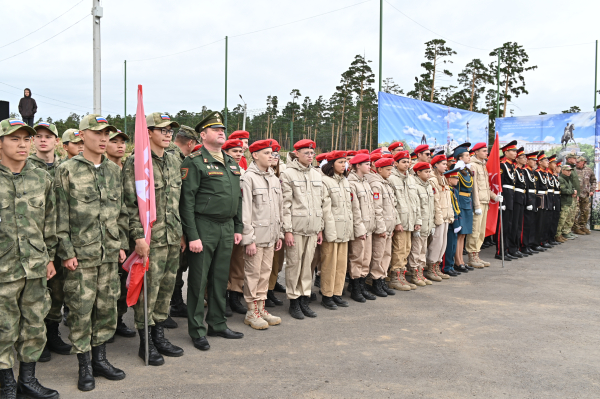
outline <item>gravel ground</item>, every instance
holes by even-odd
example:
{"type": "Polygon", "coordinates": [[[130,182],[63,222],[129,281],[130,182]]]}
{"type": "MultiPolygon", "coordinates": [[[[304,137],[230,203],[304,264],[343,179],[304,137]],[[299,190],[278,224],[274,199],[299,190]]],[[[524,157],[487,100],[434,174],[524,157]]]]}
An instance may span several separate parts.
{"type": "MultiPolygon", "coordinates": [[[[236,314],[229,320],[228,327],[245,333],[245,339],[232,341],[209,337],[211,348],[207,353],[195,350],[187,333],[187,321],[178,318],[179,328],[167,331],[167,337],[186,351],[182,358],[168,358],[162,367],[145,367],[137,354],[139,338],[118,338],[108,349],[109,360],[128,374],[126,380],[114,382],[98,377],[95,390],[84,394],[77,390],[77,358],[53,354],[53,361],[38,365],[37,375],[44,384],[59,390],[62,398],[127,398],[280,397],[335,398],[370,397],[439,398],[600,398],[600,352],[599,345],[600,273],[598,253],[600,233],[594,232],[541,254],[518,261],[506,262],[505,269],[493,256],[493,249],[484,250],[481,257],[491,262],[493,266],[412,291],[362,304],[350,300],[350,307],[331,311],[313,301],[312,308],[319,314],[316,319],[294,320],[287,313],[288,302],[271,312],[283,318],[282,324],[263,331],[256,331],[243,324],[243,316],[236,314]]],[[[126,324],[133,326],[133,313],[131,309],[126,316],[126,324]]],[[[62,337],[68,337],[67,327],[61,326],[62,337]]]]}

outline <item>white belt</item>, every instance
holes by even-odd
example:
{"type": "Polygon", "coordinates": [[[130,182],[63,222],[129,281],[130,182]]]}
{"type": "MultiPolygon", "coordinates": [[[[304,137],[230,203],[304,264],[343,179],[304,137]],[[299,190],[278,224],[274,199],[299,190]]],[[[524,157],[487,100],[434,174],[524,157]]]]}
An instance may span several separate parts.
{"type": "Polygon", "coordinates": [[[515,187],[511,185],[503,185],[503,187],[509,189],[513,189],[513,191],[515,187]]]}
{"type": "Polygon", "coordinates": [[[538,191],[537,194],[546,194],[546,191],[538,191]]]}
{"type": "Polygon", "coordinates": [[[554,190],[548,190],[549,195],[550,193],[554,193],[554,190]]]}
{"type": "Polygon", "coordinates": [[[525,193],[525,190],[523,189],[518,188],[514,188],[514,190],[518,192],[525,193]]]}
{"type": "Polygon", "coordinates": [[[535,189],[531,190],[528,190],[529,193],[534,193],[535,195],[536,191],[535,189]]]}

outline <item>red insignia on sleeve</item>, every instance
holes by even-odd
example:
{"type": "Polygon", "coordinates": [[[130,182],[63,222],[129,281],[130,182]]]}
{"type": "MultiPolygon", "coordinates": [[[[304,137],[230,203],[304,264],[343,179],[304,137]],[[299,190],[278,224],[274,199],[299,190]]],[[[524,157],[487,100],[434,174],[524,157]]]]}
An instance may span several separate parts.
{"type": "Polygon", "coordinates": [[[183,181],[187,177],[189,170],[188,168],[181,168],[181,178],[183,181]]]}
{"type": "Polygon", "coordinates": [[[352,202],[354,197],[353,194],[353,193],[350,193],[351,199],[352,202]]]}
{"type": "Polygon", "coordinates": [[[379,197],[379,193],[374,193],[373,195],[373,199],[375,200],[379,200],[380,196],[379,197]]]}

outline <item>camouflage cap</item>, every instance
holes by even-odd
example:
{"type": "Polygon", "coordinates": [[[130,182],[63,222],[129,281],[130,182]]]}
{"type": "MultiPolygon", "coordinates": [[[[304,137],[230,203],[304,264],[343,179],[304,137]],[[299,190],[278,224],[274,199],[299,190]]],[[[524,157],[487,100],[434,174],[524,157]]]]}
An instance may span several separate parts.
{"type": "Polygon", "coordinates": [[[567,164],[567,165],[562,166],[562,171],[572,171],[572,167],[571,166],[567,164]]]}
{"type": "Polygon", "coordinates": [[[80,142],[82,140],[80,135],[79,133],[79,129],[67,129],[63,134],[61,139],[63,144],[70,142],[75,144],[76,143],[80,142]]]}
{"type": "Polygon", "coordinates": [[[170,126],[176,128],[180,127],[179,123],[175,122],[176,121],[171,121],[170,116],[164,113],[159,112],[155,112],[146,116],[147,127],[149,128],[153,127],[160,128],[170,126]]]}
{"type": "Polygon", "coordinates": [[[80,122],[79,129],[80,131],[87,130],[92,130],[97,131],[102,130],[109,127],[109,130],[114,132],[117,131],[116,127],[110,125],[106,119],[100,115],[96,114],[90,114],[83,117],[83,118],[80,122]]]}
{"type": "Polygon", "coordinates": [[[20,129],[24,129],[33,136],[37,133],[33,128],[27,125],[21,120],[17,118],[8,118],[0,122],[0,136],[6,136],[11,134],[15,132],[20,129]]]}
{"type": "Polygon", "coordinates": [[[205,129],[209,127],[216,128],[226,128],[223,123],[224,119],[222,114],[217,111],[211,111],[203,120],[196,125],[195,130],[198,133],[205,129]]]}
{"type": "Polygon", "coordinates": [[[194,129],[190,127],[182,124],[177,134],[199,142],[201,141],[201,139],[198,134],[194,129]]]}
{"type": "Polygon", "coordinates": [[[51,123],[45,122],[40,122],[32,127],[37,132],[41,129],[47,129],[57,137],[59,137],[58,131],[55,125],[51,123]]]}
{"type": "Polygon", "coordinates": [[[121,137],[126,141],[130,140],[129,139],[129,136],[118,129],[116,130],[118,131],[110,133],[109,140],[110,140],[116,137],[121,137]]]}
{"type": "Polygon", "coordinates": [[[584,156],[580,156],[577,158],[577,162],[579,162],[584,161],[582,162],[587,162],[587,160],[584,156]]]}
{"type": "Polygon", "coordinates": [[[572,158],[576,158],[577,156],[575,152],[571,152],[567,154],[566,154],[565,158],[567,159],[572,158]]]}

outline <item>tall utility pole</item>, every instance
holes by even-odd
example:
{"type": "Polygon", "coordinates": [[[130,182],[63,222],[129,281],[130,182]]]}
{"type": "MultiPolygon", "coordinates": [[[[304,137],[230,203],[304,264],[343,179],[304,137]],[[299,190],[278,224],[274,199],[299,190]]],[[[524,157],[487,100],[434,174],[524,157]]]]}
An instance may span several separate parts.
{"type": "Polygon", "coordinates": [[[497,107],[496,118],[499,118],[499,111],[500,105],[499,100],[500,80],[500,68],[501,56],[502,50],[499,50],[498,54],[498,58],[497,77],[497,107]]]}
{"type": "Polygon", "coordinates": [[[100,20],[103,16],[103,9],[100,5],[100,0],[93,0],[93,6],[92,10],[93,20],[93,108],[95,114],[101,114],[101,41],[100,20]]]}
{"type": "Polygon", "coordinates": [[[595,80],[594,99],[594,111],[596,111],[597,107],[597,92],[598,68],[598,40],[596,40],[595,63],[595,80]]]}
{"type": "Polygon", "coordinates": [[[126,82],[127,70],[126,63],[126,59],[124,62],[124,132],[127,136],[127,109],[126,102],[127,94],[126,89],[127,87],[126,82]]]}
{"type": "Polygon", "coordinates": [[[226,129],[227,127],[227,120],[228,116],[227,109],[227,82],[228,62],[228,36],[226,36],[225,39],[225,98],[224,119],[226,129]]]}
{"type": "Polygon", "coordinates": [[[379,90],[381,93],[382,89],[382,35],[383,13],[383,0],[380,0],[380,20],[379,41],[379,90]]]}
{"type": "Polygon", "coordinates": [[[247,105],[244,100],[241,94],[239,96],[240,98],[244,103],[243,125],[242,130],[247,130],[245,129],[247,114],[247,105]]]}

